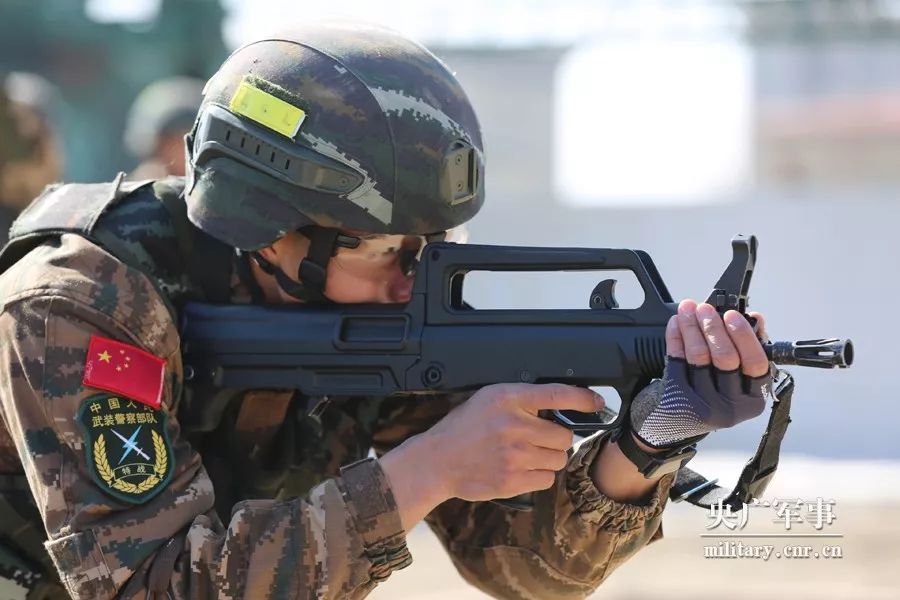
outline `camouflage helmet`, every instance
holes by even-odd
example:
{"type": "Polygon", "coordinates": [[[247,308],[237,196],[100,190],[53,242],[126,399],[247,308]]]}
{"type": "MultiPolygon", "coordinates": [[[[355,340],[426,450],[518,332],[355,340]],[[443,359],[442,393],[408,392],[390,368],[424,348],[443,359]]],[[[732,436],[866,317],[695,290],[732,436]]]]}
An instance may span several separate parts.
{"type": "Polygon", "coordinates": [[[235,51],[208,82],[194,129],[186,138],[188,180],[186,198],[190,220],[201,229],[233,247],[251,251],[265,247],[288,232],[314,225],[376,233],[430,235],[457,227],[474,216],[484,201],[484,164],[482,138],[476,115],[459,82],[442,62],[422,46],[390,30],[369,25],[330,23],[311,26],[283,35],[250,43],[235,51]]]}

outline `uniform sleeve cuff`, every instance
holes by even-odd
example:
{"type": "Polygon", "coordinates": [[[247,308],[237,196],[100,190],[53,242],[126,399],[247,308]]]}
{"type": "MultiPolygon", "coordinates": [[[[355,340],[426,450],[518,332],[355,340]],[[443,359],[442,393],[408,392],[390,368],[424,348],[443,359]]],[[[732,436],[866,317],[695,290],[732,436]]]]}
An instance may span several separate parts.
{"type": "Polygon", "coordinates": [[[665,507],[669,491],[674,479],[674,474],[667,474],[660,479],[649,501],[641,504],[624,503],[611,499],[598,490],[591,477],[591,468],[600,451],[606,443],[610,434],[606,432],[583,442],[567,465],[566,486],[576,514],[586,521],[606,530],[623,532],[644,527],[647,521],[660,515],[665,507]]]}
{"type": "Polygon", "coordinates": [[[375,582],[386,579],[393,570],[403,568],[411,564],[412,558],[406,544],[406,537],[394,497],[387,478],[376,459],[368,458],[343,467],[338,482],[358,532],[363,542],[366,555],[373,565],[370,575],[375,582]]]}

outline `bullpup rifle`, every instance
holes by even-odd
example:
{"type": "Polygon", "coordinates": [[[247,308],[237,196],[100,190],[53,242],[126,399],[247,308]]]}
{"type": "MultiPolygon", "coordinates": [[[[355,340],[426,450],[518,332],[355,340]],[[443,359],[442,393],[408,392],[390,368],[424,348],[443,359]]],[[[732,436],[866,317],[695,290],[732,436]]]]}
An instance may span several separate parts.
{"type": "MultiPolygon", "coordinates": [[[[304,307],[188,304],[183,308],[181,325],[185,377],[191,384],[222,389],[294,389],[309,397],[350,396],[378,396],[459,392],[503,382],[547,383],[554,382],[587,387],[604,386],[615,388],[621,400],[620,410],[590,414],[556,411],[550,416],[582,436],[619,426],[627,419],[632,399],[653,379],[662,377],[665,364],[665,327],[677,307],[650,256],[643,250],[519,247],[433,243],[424,248],[409,303],[402,305],[328,305],[304,307]],[[620,308],[615,293],[616,279],[604,279],[592,290],[585,309],[475,309],[462,300],[465,277],[472,271],[631,271],[642,289],[645,300],[638,308],[620,308]]],[[[681,468],[671,496],[706,507],[721,500],[735,508],[760,496],[777,467],[778,453],[788,422],[794,378],[779,369],[772,390],[772,409],[766,431],[754,457],[746,465],[736,488],[729,493],[687,468],[681,468]]],[[[706,300],[722,315],[732,309],[747,316],[749,287],[757,256],[757,238],[739,235],[732,239],[733,258],[706,300]]],[[[763,344],[768,357],[774,364],[844,369],[853,363],[853,346],[849,339],[823,338],[800,341],[779,341],[763,344]]]]}

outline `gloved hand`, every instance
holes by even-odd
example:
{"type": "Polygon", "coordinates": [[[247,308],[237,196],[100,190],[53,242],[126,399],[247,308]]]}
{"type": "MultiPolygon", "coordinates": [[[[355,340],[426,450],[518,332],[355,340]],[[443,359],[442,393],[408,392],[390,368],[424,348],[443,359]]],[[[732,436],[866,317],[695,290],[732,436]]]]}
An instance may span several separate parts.
{"type": "Polygon", "coordinates": [[[768,341],[761,313],[748,313],[757,319],[757,332],[739,312],[727,311],[722,319],[710,304],[697,304],[692,300],[684,300],[679,304],[678,313],[666,324],[667,359],[664,377],[645,388],[632,402],[630,418],[633,430],[643,442],[656,448],[668,448],[696,441],[712,431],[730,427],[759,415],[763,410],[771,389],[772,370],[759,341],[768,341]]]}

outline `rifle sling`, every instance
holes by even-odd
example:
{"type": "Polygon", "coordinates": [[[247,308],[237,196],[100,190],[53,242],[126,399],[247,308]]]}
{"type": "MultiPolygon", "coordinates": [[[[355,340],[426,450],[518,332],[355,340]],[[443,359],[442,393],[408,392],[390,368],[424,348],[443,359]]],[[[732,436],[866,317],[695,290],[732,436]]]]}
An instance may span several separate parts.
{"type": "Polygon", "coordinates": [[[754,455],[746,464],[733,490],[730,491],[716,484],[717,479],[710,480],[690,469],[685,467],[679,470],[669,495],[674,502],[685,500],[694,505],[705,508],[718,504],[721,499],[723,506],[730,506],[732,510],[740,510],[745,503],[749,504],[754,498],[759,498],[766,488],[777,468],[781,444],[790,421],[790,410],[794,384],[793,378],[787,371],[777,370],[773,388],[774,399],[766,429],[754,455]]]}

